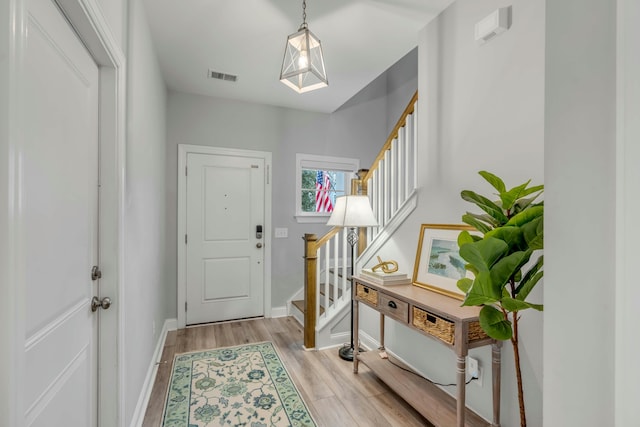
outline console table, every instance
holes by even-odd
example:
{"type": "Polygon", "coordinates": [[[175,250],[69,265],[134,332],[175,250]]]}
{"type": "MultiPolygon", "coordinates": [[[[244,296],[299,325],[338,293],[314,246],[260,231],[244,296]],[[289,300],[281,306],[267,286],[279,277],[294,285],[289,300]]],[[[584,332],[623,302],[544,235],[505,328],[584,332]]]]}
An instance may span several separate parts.
{"type": "Polygon", "coordinates": [[[353,367],[354,373],[358,373],[358,362],[364,363],[385,383],[426,418],[437,427],[456,427],[500,426],[500,389],[501,341],[494,340],[487,336],[478,325],[479,307],[460,307],[461,301],[410,284],[386,286],[372,283],[365,278],[356,276],[353,281],[352,293],[354,324],[354,352],[353,367]],[[359,306],[361,302],[380,313],[380,349],[384,351],[384,327],[385,317],[389,317],[450,348],[457,356],[457,370],[456,374],[457,395],[455,399],[425,379],[404,370],[381,357],[379,352],[374,351],[358,353],[359,331],[359,306]],[[469,349],[488,345],[492,345],[492,364],[493,422],[489,423],[474,412],[465,406],[466,357],[469,349]]]}

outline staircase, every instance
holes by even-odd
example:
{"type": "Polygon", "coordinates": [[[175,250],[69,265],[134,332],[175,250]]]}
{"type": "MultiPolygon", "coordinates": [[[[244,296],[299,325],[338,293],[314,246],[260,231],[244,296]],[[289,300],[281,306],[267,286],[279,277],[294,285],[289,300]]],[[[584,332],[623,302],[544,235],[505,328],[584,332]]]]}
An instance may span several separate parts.
{"type": "MultiPolygon", "coordinates": [[[[355,267],[357,271],[373,257],[417,205],[416,185],[417,181],[417,91],[409,103],[369,170],[360,171],[357,178],[352,180],[351,194],[368,195],[379,227],[360,228],[355,267]]],[[[304,332],[304,346],[308,349],[329,347],[348,340],[349,332],[340,334],[332,333],[337,325],[350,314],[351,302],[351,248],[347,241],[347,229],[335,227],[319,238],[314,234],[305,234],[305,268],[304,287],[298,298],[291,301],[292,316],[303,320],[304,332]]]]}

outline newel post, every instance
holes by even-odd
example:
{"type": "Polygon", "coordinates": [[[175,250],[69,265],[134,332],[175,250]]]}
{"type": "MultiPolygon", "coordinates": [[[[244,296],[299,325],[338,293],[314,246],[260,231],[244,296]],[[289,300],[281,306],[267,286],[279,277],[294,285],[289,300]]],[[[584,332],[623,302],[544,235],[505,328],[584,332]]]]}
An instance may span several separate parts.
{"type": "MultiPolygon", "coordinates": [[[[357,178],[351,179],[351,195],[368,195],[367,188],[367,180],[364,179],[367,174],[369,170],[367,169],[360,169],[357,173],[357,178]]],[[[358,246],[357,251],[358,257],[366,249],[367,245],[367,237],[366,228],[360,227],[358,233],[358,246]]]]}
{"type": "Polygon", "coordinates": [[[304,294],[304,303],[305,307],[304,316],[304,347],[308,349],[315,348],[316,311],[317,285],[316,281],[317,275],[317,250],[316,246],[317,238],[316,234],[310,234],[306,233],[303,238],[305,242],[305,253],[304,257],[305,261],[304,294]]]}

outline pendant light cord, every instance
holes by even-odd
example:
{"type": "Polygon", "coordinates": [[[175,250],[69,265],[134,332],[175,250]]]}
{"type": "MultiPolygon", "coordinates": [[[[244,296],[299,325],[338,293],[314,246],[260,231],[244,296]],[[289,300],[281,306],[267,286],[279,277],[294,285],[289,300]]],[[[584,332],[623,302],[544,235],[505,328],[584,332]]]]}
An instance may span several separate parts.
{"type": "Polygon", "coordinates": [[[303,25],[306,25],[306,0],[303,0],[303,25]]]}
{"type": "Polygon", "coordinates": [[[303,0],[303,12],[302,16],[303,18],[303,22],[300,27],[299,30],[306,29],[308,28],[308,26],[306,22],[306,0],[303,0]]]}

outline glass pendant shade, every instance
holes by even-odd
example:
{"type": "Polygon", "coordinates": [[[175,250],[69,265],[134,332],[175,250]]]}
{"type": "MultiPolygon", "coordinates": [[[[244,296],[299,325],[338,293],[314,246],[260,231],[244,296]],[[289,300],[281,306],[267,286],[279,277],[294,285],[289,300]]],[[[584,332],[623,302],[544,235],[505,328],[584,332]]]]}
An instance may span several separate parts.
{"type": "Polygon", "coordinates": [[[299,93],[303,93],[328,86],[321,44],[319,39],[303,24],[297,32],[288,36],[285,50],[280,79],[283,83],[299,93]]]}

